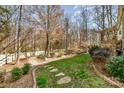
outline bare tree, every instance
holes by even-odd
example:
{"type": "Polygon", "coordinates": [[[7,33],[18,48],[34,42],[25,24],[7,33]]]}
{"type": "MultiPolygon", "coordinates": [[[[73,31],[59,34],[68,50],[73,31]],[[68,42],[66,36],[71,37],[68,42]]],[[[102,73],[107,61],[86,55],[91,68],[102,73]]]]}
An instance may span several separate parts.
{"type": "Polygon", "coordinates": [[[68,48],[68,34],[69,24],[69,20],[66,16],[65,21],[65,50],[67,54],[68,48]]]}
{"type": "Polygon", "coordinates": [[[18,25],[17,38],[17,64],[19,64],[19,57],[20,53],[19,55],[20,51],[20,47],[19,49],[20,45],[20,37],[19,39],[20,35],[21,27],[22,13],[22,5],[20,5],[19,12],[19,16],[18,25]]]}

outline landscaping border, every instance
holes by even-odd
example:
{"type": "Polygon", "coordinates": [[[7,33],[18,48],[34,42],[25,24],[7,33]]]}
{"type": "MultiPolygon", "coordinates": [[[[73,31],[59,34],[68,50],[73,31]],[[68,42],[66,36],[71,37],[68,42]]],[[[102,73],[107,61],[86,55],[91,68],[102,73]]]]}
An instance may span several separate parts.
{"type": "Polygon", "coordinates": [[[123,86],[121,83],[118,83],[112,80],[98,71],[94,64],[92,62],[92,66],[96,74],[107,82],[113,86],[120,88],[124,88],[124,84],[123,86]]]}

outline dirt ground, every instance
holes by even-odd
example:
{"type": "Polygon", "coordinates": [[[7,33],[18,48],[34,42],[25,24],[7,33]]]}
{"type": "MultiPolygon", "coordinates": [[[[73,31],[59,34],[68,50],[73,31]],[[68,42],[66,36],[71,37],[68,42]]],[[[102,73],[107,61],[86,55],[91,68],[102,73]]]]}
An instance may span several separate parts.
{"type": "MultiPolygon", "coordinates": [[[[13,82],[9,82],[2,84],[1,85],[0,83],[1,87],[10,88],[32,88],[33,86],[33,79],[32,74],[30,71],[28,74],[24,75],[18,80],[13,82]]],[[[20,59],[20,63],[19,64],[15,64],[15,61],[11,62],[12,63],[5,64],[1,67],[4,68],[6,71],[7,72],[11,71],[13,67],[19,67],[19,68],[23,67],[24,64],[28,62],[28,59],[26,58],[22,58],[24,59],[20,59]]]]}
{"type": "Polygon", "coordinates": [[[5,88],[32,88],[33,86],[33,80],[32,73],[30,71],[29,73],[23,76],[19,79],[16,81],[9,83],[5,84],[5,88]]]}
{"type": "Polygon", "coordinates": [[[107,72],[105,68],[105,65],[106,61],[105,60],[97,59],[98,60],[94,60],[93,63],[97,69],[99,71],[103,74],[107,75],[105,76],[110,76],[107,72]]]}
{"type": "Polygon", "coordinates": [[[6,71],[7,72],[11,71],[13,67],[17,67],[21,68],[26,62],[27,64],[27,59],[25,58],[21,59],[20,58],[20,63],[19,64],[15,64],[15,61],[11,62],[7,64],[5,64],[1,67],[4,68],[6,71]]]}

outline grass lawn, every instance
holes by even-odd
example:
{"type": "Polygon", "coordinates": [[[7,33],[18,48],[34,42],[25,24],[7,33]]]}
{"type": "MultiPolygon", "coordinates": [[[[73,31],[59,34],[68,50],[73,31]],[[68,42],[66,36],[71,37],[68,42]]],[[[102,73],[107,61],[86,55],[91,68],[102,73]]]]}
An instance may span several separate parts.
{"type": "Polygon", "coordinates": [[[113,87],[111,86],[95,74],[94,71],[92,71],[89,67],[88,65],[87,67],[87,61],[88,63],[91,59],[92,58],[88,55],[90,54],[81,54],[83,55],[78,55],[74,57],[66,59],[64,59],[52,62],[46,65],[48,65],[53,66],[59,70],[58,72],[53,72],[55,73],[48,72],[51,70],[49,70],[44,66],[43,66],[36,71],[36,78],[38,87],[56,88],[64,88],[62,87],[69,88],[95,88],[93,87],[98,88],[102,88],[106,87],[104,88],[113,87]],[[71,82],[64,84],[59,85],[56,83],[58,79],[59,81],[59,79],[64,76],[57,77],[54,76],[58,73],[60,72],[62,72],[66,75],[65,76],[70,76],[72,78],[71,82]]]}

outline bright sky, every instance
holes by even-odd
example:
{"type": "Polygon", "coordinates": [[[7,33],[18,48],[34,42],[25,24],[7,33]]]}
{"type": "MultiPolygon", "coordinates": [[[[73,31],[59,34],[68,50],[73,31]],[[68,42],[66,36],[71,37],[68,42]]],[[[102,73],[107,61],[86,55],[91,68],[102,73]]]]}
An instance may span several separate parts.
{"type": "MultiPolygon", "coordinates": [[[[70,16],[68,17],[72,20],[70,21],[76,22],[78,21],[75,21],[78,16],[80,15],[81,11],[80,12],[80,7],[83,7],[79,5],[63,5],[61,6],[64,11],[65,15],[70,16]]],[[[94,23],[90,21],[89,26],[92,27],[96,26],[95,25],[94,23]]],[[[90,9],[94,7],[90,5],[89,5],[87,7],[92,13],[92,9],[90,9]]],[[[93,18],[93,14],[90,14],[90,20],[93,18]]],[[[117,9],[115,9],[116,14],[117,13],[117,9]]],[[[82,5],[85,7],[86,7],[86,5],[82,5]]],[[[116,5],[116,7],[117,7],[117,6],[116,5]]],[[[114,12],[114,14],[115,14],[115,13],[114,12]]]]}
{"type": "Polygon", "coordinates": [[[79,12],[80,13],[79,7],[81,6],[79,5],[64,5],[63,4],[62,9],[64,9],[64,13],[70,17],[76,16],[79,12]]]}
{"type": "Polygon", "coordinates": [[[72,5],[64,5],[63,4],[62,9],[64,9],[65,14],[73,15],[74,13],[74,7],[76,6],[72,5]]]}
{"type": "MultiPolygon", "coordinates": [[[[70,21],[77,22],[76,19],[78,16],[78,14],[79,16],[81,12],[80,9],[81,6],[79,5],[64,5],[63,4],[62,9],[64,9],[64,13],[69,16],[69,18],[72,20],[70,21]]],[[[84,4],[84,6],[85,6],[85,5],[84,4]]],[[[89,7],[89,6],[88,5],[88,7],[89,7]]]]}
{"type": "Polygon", "coordinates": [[[62,5],[62,9],[64,10],[65,15],[66,15],[72,20],[70,21],[74,21],[77,14],[80,13],[79,8],[81,6],[77,5],[62,5]]]}

